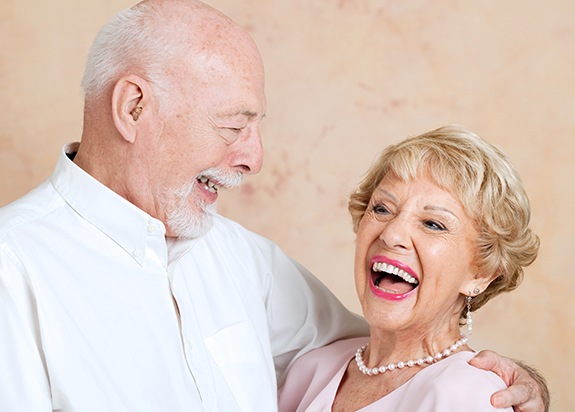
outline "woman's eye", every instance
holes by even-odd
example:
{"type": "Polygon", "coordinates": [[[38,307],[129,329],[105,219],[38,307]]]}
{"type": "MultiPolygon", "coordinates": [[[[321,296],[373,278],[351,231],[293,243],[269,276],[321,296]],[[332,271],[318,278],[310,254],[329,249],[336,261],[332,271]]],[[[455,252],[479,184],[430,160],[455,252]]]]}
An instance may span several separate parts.
{"type": "Polygon", "coordinates": [[[446,230],[445,226],[444,226],[438,222],[431,220],[426,220],[422,223],[428,228],[437,231],[442,231],[446,230]]]}
{"type": "Polygon", "coordinates": [[[376,204],[372,206],[372,211],[377,214],[388,214],[390,213],[388,209],[383,205],[377,204],[376,204]]]}

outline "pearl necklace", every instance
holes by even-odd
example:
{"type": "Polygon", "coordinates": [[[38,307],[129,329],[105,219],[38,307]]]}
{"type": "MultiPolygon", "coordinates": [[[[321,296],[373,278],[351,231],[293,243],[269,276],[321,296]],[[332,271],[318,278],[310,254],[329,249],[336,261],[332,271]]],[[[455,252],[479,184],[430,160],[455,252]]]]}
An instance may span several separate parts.
{"type": "Polygon", "coordinates": [[[365,375],[374,376],[380,373],[383,373],[387,371],[392,371],[396,369],[401,369],[405,367],[412,367],[416,365],[421,366],[425,364],[431,364],[451,355],[460,347],[466,344],[468,341],[468,337],[463,337],[442,352],[439,352],[434,356],[429,355],[418,359],[414,359],[406,361],[402,361],[395,363],[391,363],[386,366],[382,366],[373,368],[368,368],[363,361],[363,354],[369,344],[364,345],[356,351],[355,360],[360,371],[365,375]]]}

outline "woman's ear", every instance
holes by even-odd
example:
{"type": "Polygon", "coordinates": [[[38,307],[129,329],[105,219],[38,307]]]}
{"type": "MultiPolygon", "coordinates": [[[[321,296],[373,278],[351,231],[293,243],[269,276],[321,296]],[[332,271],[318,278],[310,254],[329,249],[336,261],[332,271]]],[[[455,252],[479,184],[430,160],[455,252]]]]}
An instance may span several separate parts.
{"type": "Polygon", "coordinates": [[[478,273],[473,277],[466,282],[465,282],[460,291],[462,294],[473,297],[486,290],[486,289],[493,280],[497,278],[497,272],[490,275],[480,274],[478,273]]]}
{"type": "Polygon", "coordinates": [[[146,118],[146,106],[149,109],[151,94],[148,82],[138,76],[132,75],[121,77],[116,83],[112,92],[112,114],[114,123],[116,128],[120,134],[127,142],[134,143],[138,134],[139,126],[146,118]]]}

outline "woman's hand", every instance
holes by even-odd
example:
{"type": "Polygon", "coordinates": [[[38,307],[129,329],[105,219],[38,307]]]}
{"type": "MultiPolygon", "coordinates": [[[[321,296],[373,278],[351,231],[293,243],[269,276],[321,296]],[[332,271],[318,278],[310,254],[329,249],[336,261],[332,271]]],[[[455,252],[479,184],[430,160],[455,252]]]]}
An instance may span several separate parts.
{"type": "Polygon", "coordinates": [[[501,408],[513,406],[515,412],[549,412],[550,395],[544,378],[534,369],[518,361],[501,356],[494,352],[489,350],[480,351],[469,363],[473,366],[486,370],[492,371],[502,378],[508,387],[507,389],[494,393],[491,398],[492,405],[497,408],[501,408]]]}

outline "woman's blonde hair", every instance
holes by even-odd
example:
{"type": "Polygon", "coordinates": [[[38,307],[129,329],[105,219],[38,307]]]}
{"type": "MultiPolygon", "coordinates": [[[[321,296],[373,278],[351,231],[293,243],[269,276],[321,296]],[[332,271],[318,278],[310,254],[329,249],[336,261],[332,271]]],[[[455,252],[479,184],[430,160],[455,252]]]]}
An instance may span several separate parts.
{"type": "Polygon", "coordinates": [[[408,139],[386,148],[378,157],[349,199],[348,209],[356,232],[374,191],[384,177],[390,174],[406,182],[427,172],[438,186],[454,195],[462,204],[475,224],[479,233],[477,256],[478,272],[487,276],[496,275],[486,290],[472,300],[472,310],[478,309],[490,299],[503,292],[514,290],[522,281],[524,268],[535,260],[539,247],[539,239],[528,226],[530,219],[530,204],[519,175],[505,154],[473,133],[459,126],[446,126],[408,139]]]}

